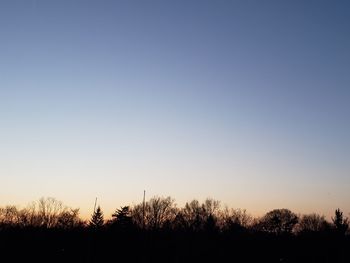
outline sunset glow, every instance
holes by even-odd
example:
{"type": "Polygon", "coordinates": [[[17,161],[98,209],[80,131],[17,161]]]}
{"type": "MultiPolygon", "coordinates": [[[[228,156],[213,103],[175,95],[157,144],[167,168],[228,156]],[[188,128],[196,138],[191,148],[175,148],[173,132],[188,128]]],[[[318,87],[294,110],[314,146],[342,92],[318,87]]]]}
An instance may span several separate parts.
{"type": "Polygon", "coordinates": [[[222,206],[245,209],[255,216],[260,216],[275,208],[287,208],[297,213],[317,213],[330,218],[338,206],[349,216],[350,210],[350,3],[342,1],[150,1],[106,1],[64,1],[1,1],[0,6],[0,206],[11,204],[23,207],[41,197],[53,196],[70,207],[80,208],[82,218],[90,218],[96,197],[107,218],[120,206],[141,203],[145,189],[147,199],[153,196],[171,196],[180,207],[194,199],[202,201],[209,197],[220,200],[222,206]]]}

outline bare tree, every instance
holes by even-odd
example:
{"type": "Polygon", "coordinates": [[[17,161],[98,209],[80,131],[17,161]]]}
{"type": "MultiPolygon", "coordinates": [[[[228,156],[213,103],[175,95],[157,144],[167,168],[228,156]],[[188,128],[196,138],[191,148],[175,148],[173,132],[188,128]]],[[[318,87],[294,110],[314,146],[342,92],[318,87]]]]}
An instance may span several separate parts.
{"type": "Polygon", "coordinates": [[[203,212],[203,208],[201,204],[200,204],[198,200],[193,200],[190,202],[185,204],[184,208],[181,209],[179,214],[178,215],[177,219],[177,223],[179,227],[191,230],[197,230],[201,229],[204,223],[204,218],[205,216],[203,212]]]}
{"type": "Polygon", "coordinates": [[[175,222],[176,227],[185,229],[193,231],[199,231],[204,229],[202,228],[212,228],[210,229],[216,228],[217,224],[218,217],[220,213],[220,202],[213,199],[209,198],[204,201],[201,205],[198,200],[193,200],[190,202],[185,204],[184,208],[180,209],[177,215],[175,222]]]}
{"type": "Polygon", "coordinates": [[[57,200],[56,199],[52,197],[47,197],[49,198],[40,198],[38,202],[38,210],[37,214],[40,226],[42,226],[48,228],[54,227],[57,225],[58,221],[58,217],[59,215],[67,210],[67,208],[63,206],[62,202],[57,200]]]}
{"type": "Polygon", "coordinates": [[[213,215],[211,216],[216,216],[218,211],[219,211],[220,207],[220,201],[211,198],[207,198],[202,205],[202,207],[203,211],[206,216],[213,215]]]}
{"type": "Polygon", "coordinates": [[[228,230],[232,230],[239,231],[249,228],[252,224],[253,222],[253,218],[250,214],[249,215],[245,209],[229,209],[228,207],[224,207],[226,208],[221,212],[219,219],[220,217],[220,224],[221,228],[228,230]]]}
{"type": "Polygon", "coordinates": [[[79,209],[68,209],[63,211],[58,215],[57,226],[57,227],[65,229],[68,229],[84,225],[84,223],[79,217],[79,209]]]}
{"type": "Polygon", "coordinates": [[[165,223],[170,221],[174,219],[176,215],[176,209],[174,201],[171,197],[153,197],[143,205],[144,204],[139,204],[133,207],[131,211],[131,215],[134,222],[135,223],[140,226],[144,226],[149,229],[158,229],[164,226],[165,223]]]}
{"type": "Polygon", "coordinates": [[[51,197],[47,198],[41,198],[38,202],[34,202],[27,206],[26,208],[20,209],[14,206],[8,206],[4,208],[0,208],[0,223],[8,225],[14,225],[22,227],[32,226],[37,227],[54,228],[52,227],[68,227],[74,225],[81,224],[82,222],[79,218],[79,209],[68,209],[67,207],[63,206],[62,202],[55,199],[51,197]]]}
{"type": "Polygon", "coordinates": [[[37,214],[37,203],[35,202],[31,202],[26,208],[22,209],[20,215],[21,221],[21,225],[24,226],[39,226],[41,225],[41,221],[38,215],[37,214]]]}
{"type": "Polygon", "coordinates": [[[0,222],[2,225],[13,226],[11,225],[16,225],[18,224],[20,219],[19,214],[19,212],[16,206],[7,206],[3,208],[0,208],[0,222]]]}
{"type": "Polygon", "coordinates": [[[138,204],[133,206],[130,212],[132,220],[135,225],[136,226],[142,228],[145,221],[144,211],[145,209],[142,204],[138,204]]]}
{"type": "Polygon", "coordinates": [[[319,232],[324,231],[330,228],[329,224],[326,220],[324,216],[321,216],[317,214],[313,213],[313,214],[304,215],[300,218],[299,222],[296,226],[296,231],[299,233],[308,233],[319,232]]]}

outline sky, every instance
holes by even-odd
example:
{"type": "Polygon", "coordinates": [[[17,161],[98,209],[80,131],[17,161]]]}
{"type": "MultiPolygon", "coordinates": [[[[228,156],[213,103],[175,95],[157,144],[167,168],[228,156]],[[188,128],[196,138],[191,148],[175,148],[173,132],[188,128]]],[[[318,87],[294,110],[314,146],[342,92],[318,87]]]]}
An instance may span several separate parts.
{"type": "Polygon", "coordinates": [[[107,218],[117,207],[141,203],[144,189],[147,199],[153,196],[172,196],[180,207],[187,201],[212,197],[233,208],[244,208],[254,215],[261,215],[275,208],[288,208],[298,213],[318,212],[329,217],[337,207],[350,214],[350,3],[346,1],[196,1],[192,0],[180,1],[82,1],[5,0],[0,2],[0,206],[13,204],[21,207],[44,196],[52,196],[72,207],[80,207],[82,216],[88,217],[92,212],[96,196],[107,218]]]}

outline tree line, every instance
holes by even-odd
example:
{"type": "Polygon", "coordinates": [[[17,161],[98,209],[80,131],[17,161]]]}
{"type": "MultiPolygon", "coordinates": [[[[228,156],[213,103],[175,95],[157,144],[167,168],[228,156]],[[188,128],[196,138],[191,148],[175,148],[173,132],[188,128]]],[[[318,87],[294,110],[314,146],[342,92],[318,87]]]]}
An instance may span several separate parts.
{"type": "Polygon", "coordinates": [[[160,197],[156,196],[145,202],[131,206],[123,206],[115,210],[110,219],[105,221],[102,209],[99,205],[88,221],[79,218],[79,209],[66,207],[61,201],[51,197],[42,198],[22,209],[10,205],[0,208],[0,229],[12,227],[32,227],[68,229],[77,227],[101,229],[110,228],[150,230],[183,230],[196,232],[205,231],[215,231],[219,232],[230,231],[238,231],[265,232],[278,235],[287,234],[297,234],[323,232],[331,232],[344,235],[349,233],[349,220],[340,209],[336,209],[331,222],[327,221],[324,216],[314,213],[302,215],[298,215],[287,209],[275,209],[258,218],[253,217],[243,209],[221,208],[219,201],[209,198],[201,203],[197,200],[188,201],[182,208],[178,208],[171,197],[160,197]]]}
{"type": "Polygon", "coordinates": [[[15,206],[7,206],[0,208],[0,261],[7,262],[136,262],[315,262],[350,262],[350,256],[348,252],[350,246],[349,219],[337,208],[329,222],[323,215],[314,214],[299,215],[285,208],[273,210],[258,218],[252,216],[245,209],[235,209],[221,206],[219,201],[209,198],[202,202],[195,200],[188,202],[182,207],[178,207],[172,197],[156,197],[132,206],[125,205],[116,209],[107,220],[101,207],[97,206],[89,220],[80,219],[78,208],[69,208],[55,198],[42,198],[21,209],[15,206]]]}

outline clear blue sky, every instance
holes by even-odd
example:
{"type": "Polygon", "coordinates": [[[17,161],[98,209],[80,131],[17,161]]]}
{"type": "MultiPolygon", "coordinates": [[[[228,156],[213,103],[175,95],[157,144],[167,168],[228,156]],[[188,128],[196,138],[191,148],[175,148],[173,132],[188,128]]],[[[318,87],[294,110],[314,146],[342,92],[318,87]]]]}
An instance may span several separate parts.
{"type": "Polygon", "coordinates": [[[95,196],[99,197],[100,203],[107,216],[120,205],[140,202],[144,188],[148,195],[171,195],[181,204],[194,198],[213,197],[232,207],[240,207],[259,215],[273,208],[287,207],[297,212],[317,212],[329,216],[337,206],[350,213],[350,3],[346,1],[87,1],[4,1],[0,1],[0,186],[0,205],[11,204],[23,205],[42,196],[53,196],[72,206],[81,207],[82,215],[91,213],[95,196]]]}

